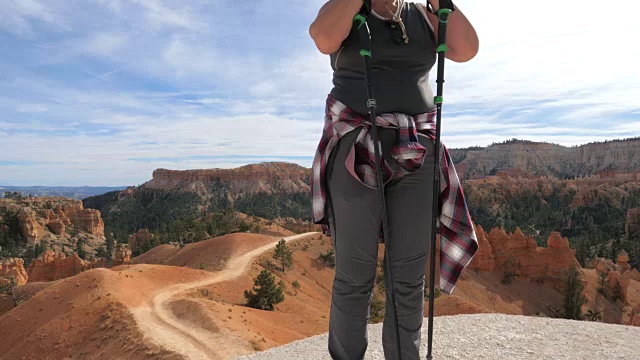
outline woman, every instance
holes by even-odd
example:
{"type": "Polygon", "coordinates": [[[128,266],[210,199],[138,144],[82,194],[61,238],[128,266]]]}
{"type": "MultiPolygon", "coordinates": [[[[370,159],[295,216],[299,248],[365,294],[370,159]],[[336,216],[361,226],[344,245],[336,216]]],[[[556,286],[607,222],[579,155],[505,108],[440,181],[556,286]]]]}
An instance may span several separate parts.
{"type": "MultiPolygon", "coordinates": [[[[372,41],[372,77],[376,106],[378,133],[382,148],[385,197],[389,230],[388,248],[393,277],[399,330],[399,345],[395,341],[390,295],[387,293],[382,339],[386,359],[397,359],[396,350],[400,346],[403,360],[418,359],[424,306],[425,269],[429,255],[432,214],[434,151],[433,131],[435,112],[432,92],[428,83],[429,73],[436,61],[438,19],[433,12],[438,10],[438,0],[428,6],[397,0],[372,0],[372,13],[368,20],[372,41]]],[[[336,258],[336,273],[334,279],[330,317],[328,350],[333,359],[355,360],[363,358],[368,344],[367,329],[378,255],[378,241],[381,229],[380,201],[377,191],[375,168],[364,78],[364,69],[357,32],[352,27],[354,17],[362,8],[363,0],[330,0],[323,5],[309,31],[319,51],[330,56],[334,86],[327,98],[325,128],[314,160],[312,186],[315,223],[322,224],[324,232],[331,235],[336,258]]],[[[441,258],[441,273],[448,271],[451,275],[441,277],[441,290],[450,293],[461,270],[467,265],[478,246],[455,171],[445,148],[443,153],[444,179],[440,181],[447,186],[445,202],[452,200],[457,212],[437,214],[449,231],[447,237],[459,251],[441,258]]],[[[478,50],[478,38],[472,26],[459,9],[455,7],[448,20],[446,57],[457,62],[465,62],[473,58],[478,50]]],[[[390,283],[385,271],[385,284],[390,283]]]]}

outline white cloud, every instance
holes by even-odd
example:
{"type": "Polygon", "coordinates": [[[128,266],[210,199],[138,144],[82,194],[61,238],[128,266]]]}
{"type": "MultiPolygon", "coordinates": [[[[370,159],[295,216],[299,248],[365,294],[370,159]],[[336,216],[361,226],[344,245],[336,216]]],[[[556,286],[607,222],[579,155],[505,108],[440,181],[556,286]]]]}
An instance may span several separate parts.
{"type": "Polygon", "coordinates": [[[7,1],[2,3],[2,16],[0,16],[0,27],[9,32],[21,36],[30,36],[34,35],[34,29],[32,23],[34,20],[58,27],[65,28],[67,27],[56,14],[38,1],[34,0],[21,0],[19,1],[7,1]]]}
{"type": "Polygon", "coordinates": [[[198,30],[204,28],[205,26],[202,22],[198,21],[187,6],[180,9],[167,7],[161,0],[133,0],[131,1],[142,6],[145,10],[145,18],[148,24],[156,28],[160,28],[166,26],[184,28],[191,30],[198,30]]]}
{"type": "Polygon", "coordinates": [[[46,112],[47,110],[47,106],[40,104],[19,104],[16,109],[17,112],[24,113],[37,113],[46,112]]]}
{"type": "Polygon", "coordinates": [[[85,51],[89,54],[107,57],[113,56],[112,55],[123,48],[127,41],[127,35],[120,33],[99,32],[90,35],[85,44],[85,51]]]}

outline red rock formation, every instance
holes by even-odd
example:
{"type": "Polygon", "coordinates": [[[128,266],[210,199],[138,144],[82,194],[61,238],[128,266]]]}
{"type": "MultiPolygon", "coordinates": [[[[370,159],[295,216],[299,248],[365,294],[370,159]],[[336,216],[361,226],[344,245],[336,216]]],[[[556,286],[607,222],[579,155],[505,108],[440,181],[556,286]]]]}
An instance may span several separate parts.
{"type": "Polygon", "coordinates": [[[84,235],[89,235],[97,240],[104,240],[104,225],[99,211],[91,209],[84,209],[82,201],[78,200],[59,197],[37,197],[18,200],[10,199],[0,199],[0,218],[5,212],[16,213],[23,239],[29,244],[37,243],[42,239],[63,240],[71,238],[67,233],[67,228],[72,227],[84,235]]]}
{"type": "Polygon", "coordinates": [[[32,244],[37,242],[40,238],[44,232],[42,226],[38,222],[36,218],[36,213],[32,210],[28,208],[23,208],[19,215],[19,219],[21,231],[23,238],[28,244],[32,244]]]}
{"type": "Polygon", "coordinates": [[[92,268],[97,260],[92,262],[83,260],[75,253],[68,257],[62,252],[56,253],[51,250],[47,250],[31,263],[27,270],[28,278],[28,282],[52,281],[69,277],[92,268]]]}
{"type": "Polygon", "coordinates": [[[631,270],[631,268],[629,264],[628,265],[629,260],[629,256],[625,250],[622,250],[618,255],[616,260],[616,264],[620,267],[622,271],[620,272],[625,272],[631,270]]]}
{"type": "Polygon", "coordinates": [[[629,326],[630,325],[633,326],[640,326],[640,304],[638,304],[632,311],[630,322],[629,326]]]}
{"type": "Polygon", "coordinates": [[[112,266],[124,265],[128,265],[130,263],[130,259],[132,252],[127,244],[117,244],[114,250],[112,262],[112,266]]]}
{"type": "MultiPolygon", "coordinates": [[[[55,213],[62,223],[68,226],[72,224],[70,219],[68,218],[63,209],[62,205],[57,205],[55,209],[55,213]]],[[[69,206],[67,206],[67,209],[72,208],[69,206]]],[[[80,202],[80,206],[82,207],[82,205],[80,202]]]]}
{"type": "Polygon", "coordinates": [[[309,191],[309,186],[311,173],[309,169],[295,164],[280,162],[269,162],[265,163],[252,164],[232,169],[214,169],[178,171],[163,169],[158,169],[153,172],[153,179],[144,184],[144,188],[169,190],[178,187],[198,192],[202,184],[206,184],[218,181],[228,182],[230,186],[230,193],[232,197],[241,193],[250,193],[265,192],[270,193],[278,189],[292,192],[309,191]]]}
{"type": "Polygon", "coordinates": [[[487,238],[491,246],[495,261],[496,268],[504,272],[511,264],[504,264],[512,258],[518,266],[514,269],[515,273],[535,281],[546,282],[557,288],[562,288],[566,272],[572,264],[579,268],[581,267],[575,257],[575,251],[569,247],[568,239],[562,237],[558,232],[552,232],[548,240],[548,248],[538,247],[534,239],[526,236],[517,227],[513,234],[507,234],[504,229],[493,228],[487,238]]]}
{"type": "Polygon", "coordinates": [[[24,263],[23,259],[19,258],[11,258],[0,261],[0,285],[4,285],[10,283],[9,278],[14,278],[16,285],[22,285],[28,282],[28,276],[24,268],[24,263]]]}
{"type": "Polygon", "coordinates": [[[627,278],[631,280],[634,280],[640,282],[640,272],[636,269],[632,269],[628,271],[625,271],[622,275],[623,278],[627,278]]]}
{"type": "Polygon", "coordinates": [[[78,229],[87,233],[101,237],[104,237],[104,224],[99,211],[94,209],[80,209],[72,215],[71,220],[74,225],[78,229]]]}
{"type": "Polygon", "coordinates": [[[60,209],[58,214],[50,209],[45,209],[43,215],[45,219],[46,224],[51,230],[51,231],[57,235],[62,236],[66,233],[66,226],[71,223],[65,215],[62,219],[60,216],[60,213],[65,214],[60,209]]]}
{"type": "Polygon", "coordinates": [[[78,200],[71,204],[58,205],[55,210],[56,213],[65,225],[73,225],[78,230],[101,237],[104,237],[104,224],[99,211],[94,209],[84,209],[81,201],[78,200]]]}
{"type": "Polygon", "coordinates": [[[478,251],[470,263],[469,268],[481,271],[491,272],[495,266],[495,259],[493,254],[491,245],[487,239],[487,235],[484,230],[480,225],[476,225],[475,229],[479,244],[479,248],[478,251]]]}
{"type": "Polygon", "coordinates": [[[64,235],[66,232],[66,228],[63,222],[59,219],[52,219],[47,222],[47,226],[51,229],[53,233],[60,236],[64,235]]]}
{"type": "Polygon", "coordinates": [[[640,281],[640,273],[635,269],[630,269],[628,262],[628,256],[626,256],[626,252],[622,251],[618,256],[619,264],[614,264],[610,259],[598,258],[594,259],[591,263],[590,266],[596,269],[597,272],[606,274],[605,283],[605,290],[607,297],[612,298],[614,295],[614,290],[617,284],[620,284],[621,300],[628,305],[628,290],[631,280],[640,281]]]}
{"type": "Polygon", "coordinates": [[[122,191],[118,194],[118,200],[121,200],[127,198],[133,198],[135,195],[135,188],[133,187],[128,187],[128,188],[122,191]]]}
{"type": "Polygon", "coordinates": [[[626,233],[631,236],[635,236],[640,235],[640,208],[632,208],[627,211],[626,218],[626,226],[625,224],[626,233]]]}
{"type": "Polygon", "coordinates": [[[139,229],[135,234],[131,235],[129,239],[128,244],[130,251],[135,251],[140,248],[147,241],[153,239],[154,235],[146,229],[139,229]]]}

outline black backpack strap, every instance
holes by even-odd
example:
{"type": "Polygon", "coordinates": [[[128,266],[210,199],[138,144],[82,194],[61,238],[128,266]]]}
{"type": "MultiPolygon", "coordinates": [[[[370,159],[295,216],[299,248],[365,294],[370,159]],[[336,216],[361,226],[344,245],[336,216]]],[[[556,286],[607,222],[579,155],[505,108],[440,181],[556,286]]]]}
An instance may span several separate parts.
{"type": "Polygon", "coordinates": [[[372,8],[372,0],[364,0],[364,2],[359,13],[367,17],[371,14],[372,8]]]}

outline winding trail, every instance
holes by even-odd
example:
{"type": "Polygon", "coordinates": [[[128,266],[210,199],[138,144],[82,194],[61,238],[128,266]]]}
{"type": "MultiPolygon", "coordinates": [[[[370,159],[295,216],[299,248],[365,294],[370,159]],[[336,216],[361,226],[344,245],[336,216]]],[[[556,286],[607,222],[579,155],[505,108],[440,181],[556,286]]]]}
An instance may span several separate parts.
{"type": "MultiPolygon", "coordinates": [[[[233,279],[245,273],[252,259],[273,248],[282,237],[274,237],[274,242],[260,247],[242,255],[228,260],[225,269],[211,274],[211,278],[195,282],[173,285],[160,290],[155,293],[148,306],[138,307],[128,309],[133,315],[139,328],[148,339],[157,345],[174,352],[183,355],[186,359],[197,360],[223,359],[223,354],[227,354],[238,347],[237,343],[229,340],[228,335],[211,331],[195,326],[175,316],[171,308],[171,302],[177,294],[193,288],[233,279]]],[[[285,241],[290,241],[318,234],[316,231],[284,237],[285,241]]]]}

